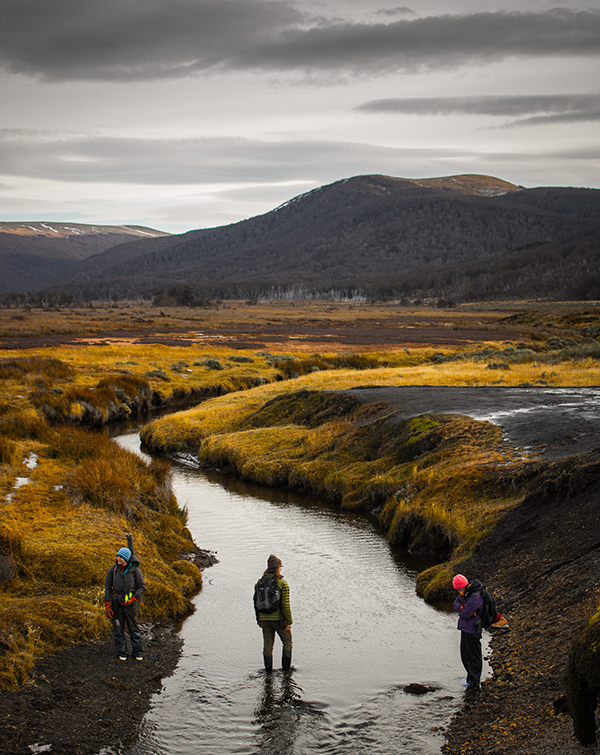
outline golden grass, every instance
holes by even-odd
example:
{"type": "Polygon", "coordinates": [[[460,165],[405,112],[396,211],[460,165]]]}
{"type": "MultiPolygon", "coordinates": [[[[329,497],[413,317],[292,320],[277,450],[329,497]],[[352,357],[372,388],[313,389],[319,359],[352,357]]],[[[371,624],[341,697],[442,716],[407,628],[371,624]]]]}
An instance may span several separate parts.
{"type": "MultiPolygon", "coordinates": [[[[310,354],[300,341],[295,352],[231,350],[212,345],[171,346],[117,342],[4,352],[0,364],[0,495],[3,501],[0,523],[0,643],[7,649],[0,663],[0,687],[7,688],[24,681],[36,657],[68,644],[92,639],[109,630],[102,611],[102,580],[127,532],[132,530],[149,588],[141,609],[146,619],[182,615],[188,609],[188,597],[201,583],[200,571],[180,555],[194,548],[183,511],[172,496],[167,465],[155,461],[148,469],[137,457],[120,450],[103,437],[64,423],[100,423],[142,408],[149,401],[215,396],[191,410],[159,420],[144,429],[143,438],[160,451],[199,451],[204,459],[233,467],[240,475],[269,484],[299,486],[358,510],[377,510],[391,540],[398,542],[408,538],[463,558],[524,491],[506,484],[507,475],[518,482],[525,463],[512,457],[491,428],[462,418],[422,418],[392,426],[383,407],[347,409],[326,391],[369,385],[600,385],[600,360],[593,330],[598,318],[569,307],[542,307],[525,315],[518,306],[460,307],[452,311],[412,310],[390,306],[304,304],[295,306],[230,304],[215,311],[167,310],[164,315],[144,308],[55,312],[0,310],[0,333],[17,335],[70,332],[88,339],[95,333],[137,327],[150,333],[158,326],[173,337],[214,324],[248,324],[248,331],[281,317],[302,325],[314,320],[334,327],[359,321],[370,326],[400,315],[414,329],[432,322],[453,332],[476,327],[489,333],[490,341],[458,349],[398,348],[370,352],[361,344],[358,355],[333,350],[310,354]],[[514,326],[504,318],[516,312],[531,336],[527,343],[502,343],[503,335],[514,326]],[[23,466],[32,452],[40,457],[37,468],[29,470],[23,466]],[[28,477],[29,484],[15,487],[17,477],[28,477]]],[[[448,562],[420,578],[421,589],[431,595],[449,582],[448,562]]]]}
{"type": "MultiPolygon", "coordinates": [[[[213,399],[194,409],[158,420],[142,430],[146,443],[165,449],[178,440],[180,428],[186,428],[188,444],[192,437],[200,459],[221,468],[229,468],[240,477],[267,485],[297,487],[337,502],[343,508],[377,512],[391,542],[405,543],[458,560],[467,557],[508,508],[516,504],[525,494],[526,463],[516,457],[503,442],[500,427],[449,414],[394,422],[390,408],[380,405],[350,407],[336,394],[305,390],[323,378],[312,376],[293,382],[304,390],[286,394],[284,385],[265,386],[246,393],[213,399]],[[322,424],[314,420],[318,416],[324,417],[322,424]]],[[[431,583],[424,583],[421,590],[432,598],[438,571],[430,573],[431,583]]],[[[336,376],[345,388],[349,377],[336,376]]]]}
{"type": "MultiPolygon", "coordinates": [[[[573,386],[600,386],[600,362],[590,359],[580,362],[568,362],[553,365],[549,368],[537,362],[515,364],[507,371],[502,371],[500,378],[483,363],[466,361],[436,363],[430,362],[399,368],[380,368],[376,369],[323,371],[303,375],[291,382],[276,382],[246,391],[214,398],[192,409],[156,421],[142,430],[142,437],[147,444],[162,452],[196,451],[203,439],[217,433],[221,434],[237,428],[244,418],[270,400],[293,390],[340,390],[368,386],[428,385],[433,386],[509,386],[532,385],[573,386]]],[[[430,355],[430,350],[423,350],[422,359],[430,355]]]]}
{"type": "Polygon", "coordinates": [[[50,429],[45,425],[41,440],[22,442],[8,471],[13,483],[19,475],[29,482],[13,489],[3,503],[0,525],[0,642],[6,650],[0,661],[0,688],[11,688],[24,681],[36,657],[73,643],[86,641],[107,633],[110,627],[103,610],[104,577],[128,531],[133,533],[136,552],[148,581],[147,597],[141,604],[141,618],[149,620],[183,616],[190,608],[189,598],[201,585],[200,569],[182,557],[196,549],[186,525],[187,512],[179,508],[171,490],[168,465],[158,459],[148,467],[138,456],[121,449],[102,435],[67,428],[50,429]],[[33,450],[37,455],[37,466],[26,469],[22,462],[33,450]]]}

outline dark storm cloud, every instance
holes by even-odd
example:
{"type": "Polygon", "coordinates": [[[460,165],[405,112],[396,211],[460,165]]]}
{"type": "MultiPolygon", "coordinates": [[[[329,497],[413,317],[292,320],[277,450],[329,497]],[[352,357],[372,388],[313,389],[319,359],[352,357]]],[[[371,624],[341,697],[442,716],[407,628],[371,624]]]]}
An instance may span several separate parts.
{"type": "MultiPolygon", "coordinates": [[[[600,55],[600,10],[553,9],[543,12],[481,12],[468,15],[444,15],[377,23],[349,23],[312,16],[283,0],[85,0],[4,0],[0,33],[0,65],[11,72],[52,80],[147,80],[188,76],[217,70],[294,71],[309,75],[334,72],[349,75],[406,70],[442,69],[515,57],[600,55]]],[[[400,6],[397,10],[404,13],[410,10],[400,6]]]]}
{"type": "Polygon", "coordinates": [[[181,77],[227,65],[233,55],[242,53],[246,47],[266,42],[271,36],[302,21],[304,16],[283,0],[101,0],[1,0],[3,7],[0,29],[0,64],[10,71],[49,80],[144,80],[181,77]]]}
{"type": "Polygon", "coordinates": [[[357,110],[373,113],[398,113],[408,115],[434,116],[465,115],[481,115],[507,117],[515,119],[512,123],[521,125],[600,120],[600,93],[580,94],[493,96],[448,97],[434,98],[392,98],[369,101],[358,107],[357,110]]]}

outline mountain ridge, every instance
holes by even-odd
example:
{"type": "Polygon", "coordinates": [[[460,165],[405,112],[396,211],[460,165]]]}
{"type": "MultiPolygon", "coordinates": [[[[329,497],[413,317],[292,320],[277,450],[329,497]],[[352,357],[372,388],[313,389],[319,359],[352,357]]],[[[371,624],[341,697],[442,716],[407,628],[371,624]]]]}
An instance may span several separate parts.
{"type": "Polygon", "coordinates": [[[160,295],[172,289],[185,288],[187,299],[200,297],[237,298],[264,296],[287,290],[325,292],[330,290],[361,291],[374,298],[429,297],[461,299],[509,295],[568,296],[578,289],[589,299],[600,283],[597,240],[600,234],[600,190],[554,187],[527,189],[493,177],[470,174],[430,179],[408,179],[379,175],[356,176],[322,186],[293,198],[269,212],[225,226],[194,230],[181,234],[132,240],[113,246],[46,277],[41,287],[54,292],[67,291],[77,298],[97,298],[160,295]],[[488,279],[496,275],[498,286],[488,279]]]}

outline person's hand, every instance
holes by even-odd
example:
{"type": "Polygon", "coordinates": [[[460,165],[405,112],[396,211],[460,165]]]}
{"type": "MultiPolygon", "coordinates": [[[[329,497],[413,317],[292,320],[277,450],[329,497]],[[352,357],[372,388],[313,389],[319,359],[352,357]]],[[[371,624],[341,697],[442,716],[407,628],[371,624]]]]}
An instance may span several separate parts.
{"type": "Polygon", "coordinates": [[[110,602],[106,601],[108,602],[105,602],[105,611],[106,615],[109,619],[113,619],[114,617],[114,613],[110,602]]]}
{"type": "Polygon", "coordinates": [[[127,606],[132,604],[135,602],[137,602],[137,600],[135,596],[132,596],[126,600],[125,601],[123,605],[127,606]]]}
{"type": "Polygon", "coordinates": [[[283,631],[286,632],[290,631],[291,629],[291,625],[286,625],[288,626],[284,627],[283,631]]]}
{"type": "Polygon", "coordinates": [[[261,628],[263,627],[263,623],[259,621],[257,621],[257,625],[261,628]]]}

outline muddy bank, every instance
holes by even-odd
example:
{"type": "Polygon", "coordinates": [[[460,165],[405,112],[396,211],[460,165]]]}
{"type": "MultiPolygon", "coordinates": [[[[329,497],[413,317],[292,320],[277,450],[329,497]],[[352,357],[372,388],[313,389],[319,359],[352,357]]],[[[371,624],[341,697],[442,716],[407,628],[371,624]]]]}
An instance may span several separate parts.
{"type": "Polygon", "coordinates": [[[600,452],[596,451],[571,466],[564,463],[554,465],[536,493],[506,515],[476,556],[460,567],[465,573],[479,577],[493,588],[510,623],[510,630],[495,635],[492,644],[494,677],[454,720],[448,731],[448,743],[443,751],[449,754],[476,755],[493,752],[499,755],[571,755],[598,752],[598,747],[584,748],[574,739],[572,719],[565,713],[565,673],[570,647],[600,603],[600,452]]]}
{"type": "Polygon", "coordinates": [[[492,589],[510,623],[510,630],[495,633],[492,642],[492,664],[495,677],[484,685],[480,693],[465,696],[465,706],[446,731],[445,755],[580,755],[600,752],[600,747],[583,748],[574,738],[572,721],[565,711],[565,677],[569,648],[600,604],[600,425],[598,421],[600,389],[478,388],[429,388],[410,387],[365,389],[351,392],[364,401],[387,401],[409,418],[425,412],[454,412],[501,423],[509,443],[547,461],[533,492],[520,505],[509,511],[473,557],[458,567],[466,575],[479,578],[492,589]]]}
{"type": "Polygon", "coordinates": [[[112,639],[72,647],[54,656],[41,659],[36,665],[32,681],[16,691],[0,695],[0,731],[1,751],[3,755],[29,755],[33,752],[49,752],[53,755],[96,755],[104,748],[113,747],[134,737],[140,722],[150,706],[150,697],[161,689],[162,679],[171,675],[179,660],[182,642],[169,626],[146,626],[144,630],[144,660],[122,662],[117,659],[112,639]],[[35,750],[35,746],[50,748],[35,750]]]}
{"type": "Polygon", "coordinates": [[[462,414],[481,421],[488,421],[502,426],[505,438],[513,447],[522,449],[530,455],[538,454],[548,461],[553,461],[573,455],[585,453],[600,445],[600,387],[496,387],[488,386],[476,387],[402,386],[398,387],[371,387],[344,391],[365,403],[384,401],[394,408],[396,421],[407,419],[423,414],[462,414]]]}

